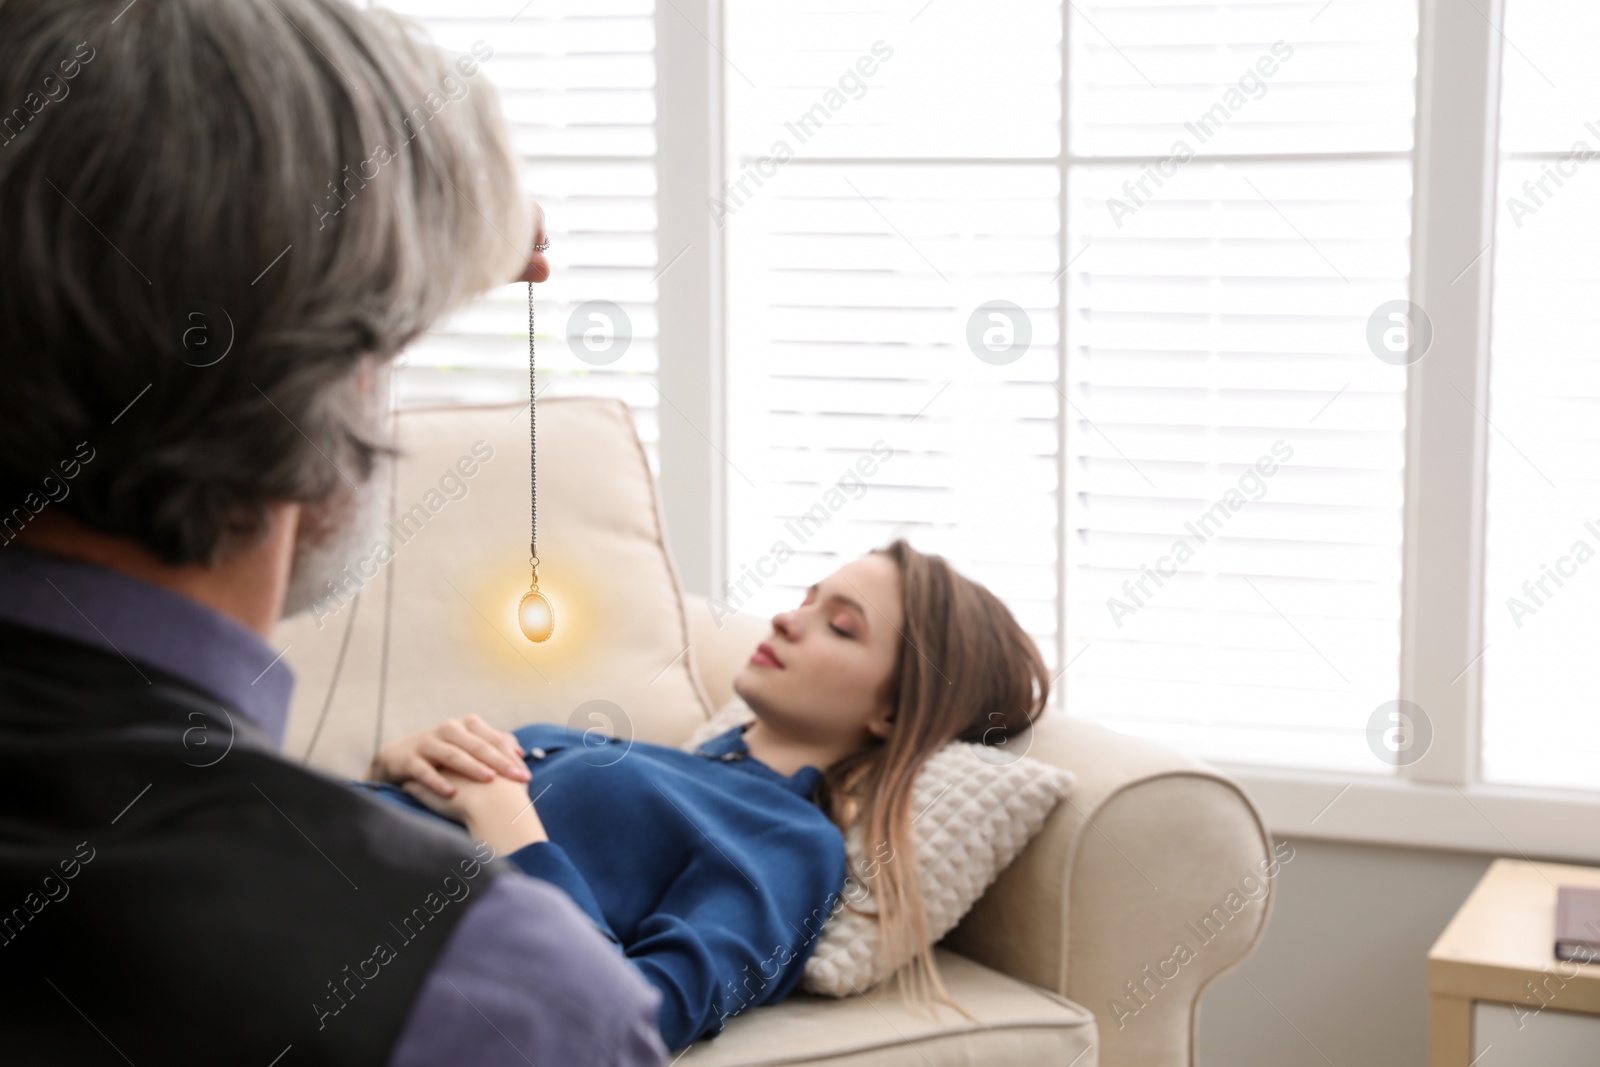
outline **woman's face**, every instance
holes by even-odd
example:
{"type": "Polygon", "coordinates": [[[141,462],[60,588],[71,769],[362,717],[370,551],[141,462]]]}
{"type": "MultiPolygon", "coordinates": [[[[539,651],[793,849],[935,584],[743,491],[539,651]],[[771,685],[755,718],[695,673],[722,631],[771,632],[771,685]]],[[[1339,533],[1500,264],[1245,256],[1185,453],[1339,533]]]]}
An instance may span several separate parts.
{"type": "Polygon", "coordinates": [[[887,688],[900,654],[903,626],[901,581],[897,565],[885,554],[871,553],[845,565],[809,589],[798,607],[773,616],[771,633],[734,679],[734,688],[761,720],[794,740],[827,745],[847,739],[864,743],[869,736],[886,737],[894,710],[887,688]]]}

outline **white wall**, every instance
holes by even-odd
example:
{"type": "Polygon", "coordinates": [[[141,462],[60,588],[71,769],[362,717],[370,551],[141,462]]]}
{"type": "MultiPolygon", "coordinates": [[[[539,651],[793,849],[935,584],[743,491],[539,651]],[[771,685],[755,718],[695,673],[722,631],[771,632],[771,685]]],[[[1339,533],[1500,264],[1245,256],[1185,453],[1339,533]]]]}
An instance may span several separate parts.
{"type": "Polygon", "coordinates": [[[1425,1067],[1427,1060],[1427,952],[1493,859],[1484,855],[1360,845],[1294,839],[1295,858],[1278,874],[1274,907],[1261,945],[1241,969],[1221,978],[1202,997],[1199,1020],[1198,1067],[1425,1067]]]}

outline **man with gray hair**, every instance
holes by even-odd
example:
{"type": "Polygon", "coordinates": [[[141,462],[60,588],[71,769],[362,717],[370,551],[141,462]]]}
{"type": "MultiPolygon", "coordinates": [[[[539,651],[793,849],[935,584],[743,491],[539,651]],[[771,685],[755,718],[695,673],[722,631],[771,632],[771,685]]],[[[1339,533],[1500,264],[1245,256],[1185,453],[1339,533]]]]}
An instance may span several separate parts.
{"type": "Polygon", "coordinates": [[[396,451],[380,434],[390,360],[435,320],[491,285],[547,278],[542,213],[522,196],[499,101],[472,56],[448,57],[399,17],[334,0],[0,0],[0,1025],[7,1063],[471,1064],[658,1065],[666,1060],[656,1023],[660,996],[560,890],[514,871],[464,835],[412,817],[279,756],[293,677],[267,639],[281,615],[297,613],[367,544],[379,487],[396,451]]]}

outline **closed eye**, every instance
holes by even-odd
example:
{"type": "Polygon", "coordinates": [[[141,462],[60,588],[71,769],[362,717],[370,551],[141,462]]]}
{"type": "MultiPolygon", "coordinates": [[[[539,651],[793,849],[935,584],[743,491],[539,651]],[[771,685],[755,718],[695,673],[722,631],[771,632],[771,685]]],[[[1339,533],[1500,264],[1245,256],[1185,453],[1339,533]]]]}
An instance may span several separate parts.
{"type": "Polygon", "coordinates": [[[843,637],[849,638],[853,638],[855,635],[843,629],[836,624],[832,623],[829,623],[830,630],[843,637]]]}

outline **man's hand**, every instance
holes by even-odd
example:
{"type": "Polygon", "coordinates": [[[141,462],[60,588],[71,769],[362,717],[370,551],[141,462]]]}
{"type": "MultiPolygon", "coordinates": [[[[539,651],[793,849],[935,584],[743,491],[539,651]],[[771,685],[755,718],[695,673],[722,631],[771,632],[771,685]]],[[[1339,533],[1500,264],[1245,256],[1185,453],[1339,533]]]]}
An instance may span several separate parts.
{"type": "MultiPolygon", "coordinates": [[[[543,283],[550,276],[551,268],[545,252],[530,251],[530,256],[521,275],[514,281],[523,282],[543,283]]],[[[548,240],[544,212],[539,203],[534,203],[532,207],[533,227],[533,245],[547,244],[548,240]]]]}
{"type": "Polygon", "coordinates": [[[382,746],[374,757],[368,771],[368,779],[403,785],[416,782],[441,798],[452,798],[458,788],[444,772],[454,772],[459,781],[491,782],[501,775],[515,783],[524,784],[530,780],[522,748],[511,734],[491,726],[474,713],[461,719],[448,720],[433,729],[407,735],[382,746]]]}

